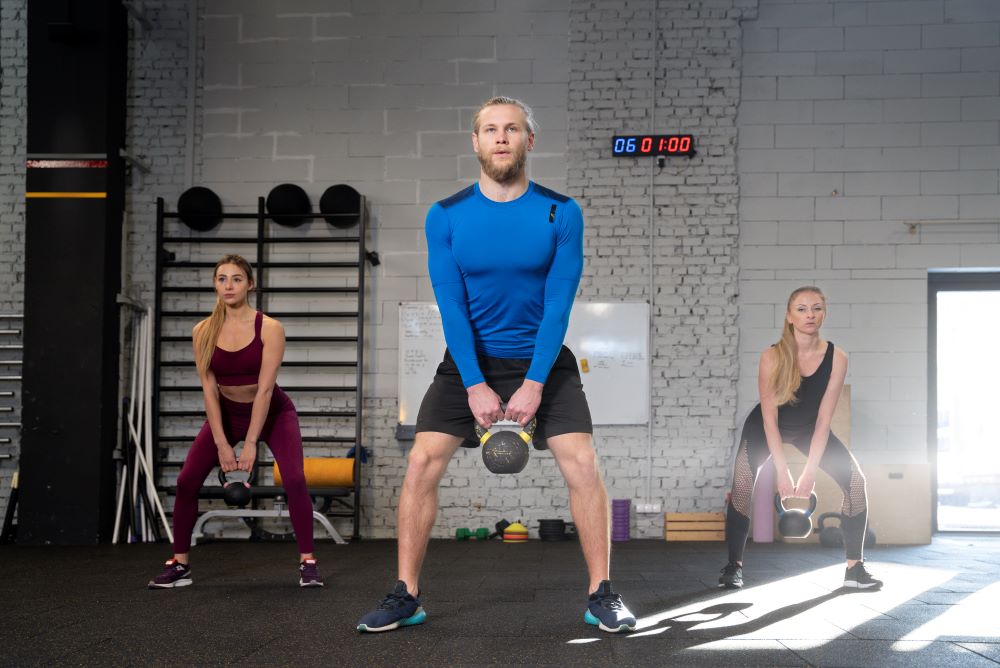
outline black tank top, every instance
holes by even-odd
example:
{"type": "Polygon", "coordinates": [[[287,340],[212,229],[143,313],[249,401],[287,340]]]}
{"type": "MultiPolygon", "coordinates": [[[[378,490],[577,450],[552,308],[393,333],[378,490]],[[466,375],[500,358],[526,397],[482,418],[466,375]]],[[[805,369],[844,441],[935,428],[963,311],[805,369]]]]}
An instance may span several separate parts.
{"type": "Polygon", "coordinates": [[[781,432],[810,432],[814,429],[820,405],[827,388],[831,376],[833,360],[834,346],[833,342],[828,342],[827,350],[821,363],[817,369],[811,376],[801,376],[801,384],[796,394],[798,401],[794,404],[786,404],[778,407],[778,427],[781,432]]]}

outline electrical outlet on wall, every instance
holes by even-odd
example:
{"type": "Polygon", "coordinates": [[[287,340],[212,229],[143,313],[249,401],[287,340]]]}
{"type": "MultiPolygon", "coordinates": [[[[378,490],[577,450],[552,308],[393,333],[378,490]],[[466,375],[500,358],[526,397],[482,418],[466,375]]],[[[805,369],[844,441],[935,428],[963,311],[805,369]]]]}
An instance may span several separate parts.
{"type": "Polygon", "coordinates": [[[636,502],[635,506],[637,514],[653,514],[661,512],[662,503],[658,502],[650,502],[642,500],[636,502]]]}

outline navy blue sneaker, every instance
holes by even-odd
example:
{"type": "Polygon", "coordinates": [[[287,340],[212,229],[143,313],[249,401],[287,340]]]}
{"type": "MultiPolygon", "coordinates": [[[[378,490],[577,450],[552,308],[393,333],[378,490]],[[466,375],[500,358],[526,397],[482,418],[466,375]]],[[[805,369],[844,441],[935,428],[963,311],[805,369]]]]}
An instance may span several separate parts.
{"type": "Polygon", "coordinates": [[[636,630],[636,619],[624,604],[619,594],[615,593],[612,589],[610,581],[604,579],[596,591],[589,596],[588,607],[583,620],[588,624],[597,626],[604,631],[614,633],[636,630]]]}
{"type": "Polygon", "coordinates": [[[393,591],[382,600],[376,609],[362,617],[358,622],[357,630],[361,632],[380,632],[392,630],[402,626],[409,626],[423,623],[428,616],[421,606],[419,599],[408,593],[406,585],[403,581],[397,581],[393,591]]]}

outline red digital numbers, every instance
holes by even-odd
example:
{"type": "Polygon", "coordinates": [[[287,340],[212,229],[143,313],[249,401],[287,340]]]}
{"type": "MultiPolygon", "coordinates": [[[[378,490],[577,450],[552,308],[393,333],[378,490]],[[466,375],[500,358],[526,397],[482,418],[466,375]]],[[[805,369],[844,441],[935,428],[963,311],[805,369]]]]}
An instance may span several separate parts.
{"type": "Polygon", "coordinates": [[[613,156],[619,157],[642,156],[658,156],[683,155],[692,158],[695,154],[693,143],[693,135],[644,135],[614,136],[613,141],[613,156]]]}

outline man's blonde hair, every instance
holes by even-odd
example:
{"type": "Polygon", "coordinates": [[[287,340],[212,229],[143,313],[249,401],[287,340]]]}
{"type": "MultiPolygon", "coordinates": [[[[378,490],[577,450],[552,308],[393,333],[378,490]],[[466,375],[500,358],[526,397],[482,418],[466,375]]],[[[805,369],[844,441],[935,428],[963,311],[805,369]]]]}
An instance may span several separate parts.
{"type": "Polygon", "coordinates": [[[477,134],[480,126],[480,116],[483,110],[490,106],[505,105],[512,105],[518,107],[524,113],[529,132],[534,133],[538,130],[538,126],[533,115],[532,109],[520,100],[505,96],[495,96],[484,102],[474,115],[472,122],[472,126],[473,132],[477,134]]]}

